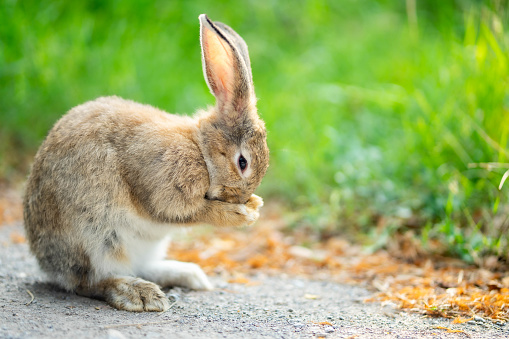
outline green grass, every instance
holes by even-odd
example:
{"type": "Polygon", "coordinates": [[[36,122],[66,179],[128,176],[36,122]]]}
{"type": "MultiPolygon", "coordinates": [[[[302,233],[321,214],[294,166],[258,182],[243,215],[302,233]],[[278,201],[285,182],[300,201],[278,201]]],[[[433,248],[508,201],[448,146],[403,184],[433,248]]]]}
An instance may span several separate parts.
{"type": "Polygon", "coordinates": [[[202,78],[198,33],[198,15],[205,12],[213,19],[227,23],[243,36],[249,45],[260,113],[267,123],[271,153],[271,166],[260,190],[263,195],[285,201],[294,213],[294,227],[307,227],[323,233],[368,234],[382,247],[397,233],[411,231],[419,236],[424,247],[437,248],[468,261],[481,263],[484,256],[493,255],[508,259],[508,183],[499,191],[498,186],[505,169],[476,167],[470,164],[494,162],[504,164],[508,160],[509,104],[508,14],[501,2],[447,1],[418,1],[416,12],[411,9],[412,1],[250,1],[157,1],[149,3],[133,1],[19,1],[1,0],[0,17],[0,176],[9,179],[26,172],[35,151],[52,124],[69,108],[98,96],[114,94],[160,107],[170,112],[189,113],[214,102],[202,78]]]}

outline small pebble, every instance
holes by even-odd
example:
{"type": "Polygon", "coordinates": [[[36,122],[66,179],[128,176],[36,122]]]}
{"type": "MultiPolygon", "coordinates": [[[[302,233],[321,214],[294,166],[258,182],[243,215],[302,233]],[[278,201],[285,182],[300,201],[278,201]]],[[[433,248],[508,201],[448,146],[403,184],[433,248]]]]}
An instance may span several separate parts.
{"type": "Polygon", "coordinates": [[[179,300],[180,300],[180,295],[176,293],[171,293],[167,295],[167,297],[170,301],[171,302],[173,303],[179,300]]]}
{"type": "Polygon", "coordinates": [[[484,323],[485,322],[485,318],[484,320],[483,318],[476,315],[473,316],[475,317],[473,317],[475,321],[484,323]]]}

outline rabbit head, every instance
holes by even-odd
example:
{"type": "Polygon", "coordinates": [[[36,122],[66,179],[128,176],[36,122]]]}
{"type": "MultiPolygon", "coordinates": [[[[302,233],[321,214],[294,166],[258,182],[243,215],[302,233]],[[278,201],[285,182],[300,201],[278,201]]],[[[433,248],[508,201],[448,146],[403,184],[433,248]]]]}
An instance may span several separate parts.
{"type": "Polygon", "coordinates": [[[232,203],[245,203],[260,183],[267,169],[269,161],[269,152],[266,141],[266,132],[264,123],[257,114],[256,101],[247,46],[243,39],[228,26],[219,22],[212,22],[205,14],[199,16],[201,26],[200,35],[204,76],[210,89],[216,100],[216,106],[203,113],[199,120],[200,141],[210,178],[210,187],[205,197],[212,200],[216,199],[232,203]]]}

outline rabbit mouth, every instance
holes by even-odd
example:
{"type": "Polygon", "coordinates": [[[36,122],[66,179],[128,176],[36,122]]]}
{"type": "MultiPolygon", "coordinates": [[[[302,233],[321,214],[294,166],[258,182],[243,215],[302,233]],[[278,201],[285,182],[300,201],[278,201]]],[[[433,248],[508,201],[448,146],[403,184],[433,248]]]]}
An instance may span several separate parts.
{"type": "Polygon", "coordinates": [[[205,199],[210,200],[220,200],[216,197],[212,197],[209,193],[208,191],[205,195],[205,199]]]}

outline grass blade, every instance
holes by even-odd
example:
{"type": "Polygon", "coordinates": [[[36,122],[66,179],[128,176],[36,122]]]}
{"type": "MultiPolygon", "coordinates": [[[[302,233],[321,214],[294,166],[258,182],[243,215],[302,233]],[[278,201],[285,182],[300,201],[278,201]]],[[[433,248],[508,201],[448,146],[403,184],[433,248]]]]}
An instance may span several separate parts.
{"type": "Polygon", "coordinates": [[[509,170],[507,170],[504,174],[502,178],[499,186],[499,189],[500,191],[504,183],[509,176],[509,170]]]}

